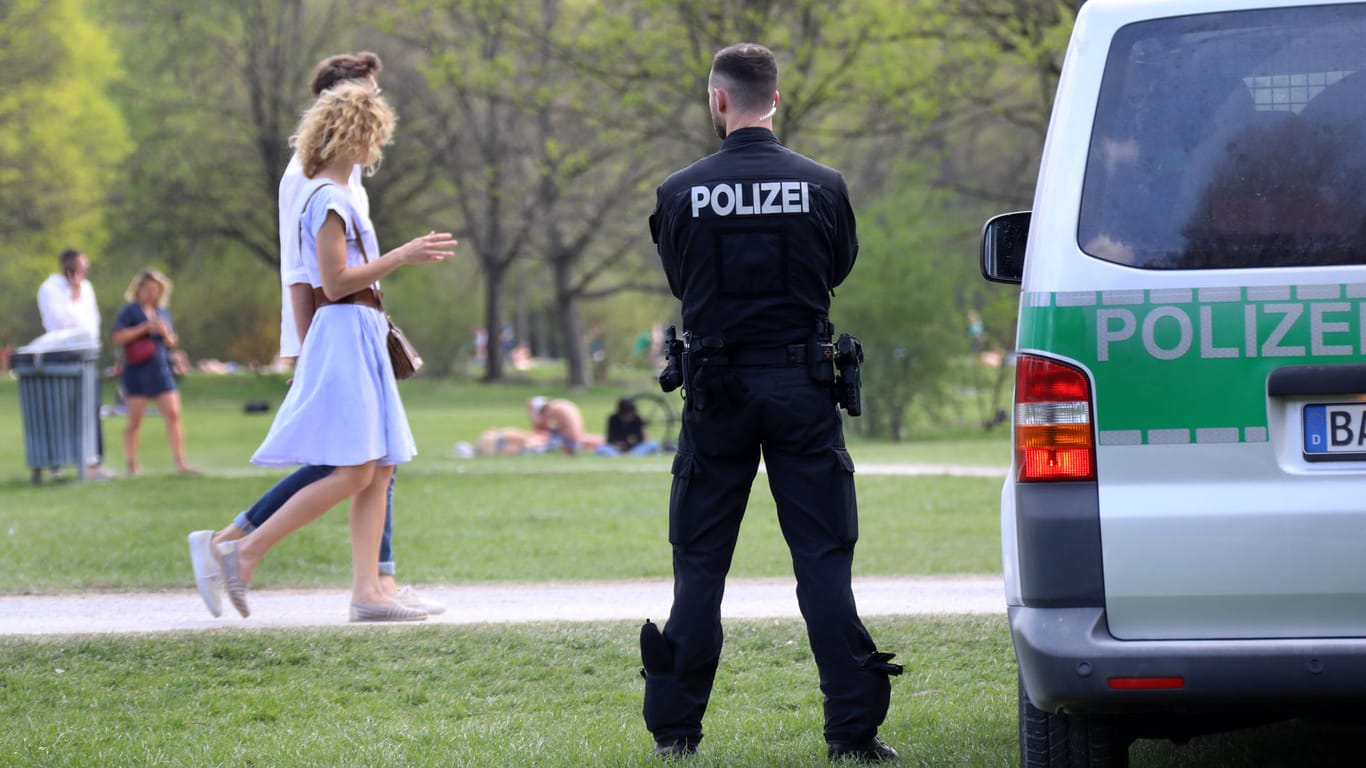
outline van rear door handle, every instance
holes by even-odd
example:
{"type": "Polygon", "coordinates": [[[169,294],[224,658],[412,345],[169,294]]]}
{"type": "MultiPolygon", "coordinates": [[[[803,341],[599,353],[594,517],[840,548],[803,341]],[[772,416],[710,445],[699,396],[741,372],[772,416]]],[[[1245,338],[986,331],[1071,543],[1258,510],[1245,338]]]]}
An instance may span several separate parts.
{"type": "Polygon", "coordinates": [[[1273,397],[1333,395],[1355,395],[1366,394],[1366,364],[1342,364],[1338,365],[1306,365],[1282,367],[1272,371],[1268,379],[1268,394],[1273,397]]]}

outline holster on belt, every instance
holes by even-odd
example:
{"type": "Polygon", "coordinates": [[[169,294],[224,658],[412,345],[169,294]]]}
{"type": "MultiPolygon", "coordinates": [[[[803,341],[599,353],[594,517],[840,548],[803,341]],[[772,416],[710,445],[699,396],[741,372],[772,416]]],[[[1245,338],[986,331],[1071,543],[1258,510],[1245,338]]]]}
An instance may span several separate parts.
{"type": "Polygon", "coordinates": [[[700,337],[690,335],[686,351],[683,355],[683,371],[687,389],[687,408],[697,412],[722,413],[736,408],[743,400],[743,385],[729,368],[731,361],[724,339],[716,336],[700,337]]]}

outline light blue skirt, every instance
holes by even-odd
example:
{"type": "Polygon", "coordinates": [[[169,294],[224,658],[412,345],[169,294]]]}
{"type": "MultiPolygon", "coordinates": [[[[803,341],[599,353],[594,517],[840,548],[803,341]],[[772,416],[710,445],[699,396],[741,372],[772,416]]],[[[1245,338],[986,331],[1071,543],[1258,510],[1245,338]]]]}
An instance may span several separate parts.
{"type": "Polygon", "coordinates": [[[252,463],[263,466],[327,465],[352,466],[376,460],[380,466],[408,462],[417,452],[387,352],[388,321],[379,310],[354,304],[333,304],[318,309],[306,334],[291,386],[264,441],[252,457],[252,463]]]}

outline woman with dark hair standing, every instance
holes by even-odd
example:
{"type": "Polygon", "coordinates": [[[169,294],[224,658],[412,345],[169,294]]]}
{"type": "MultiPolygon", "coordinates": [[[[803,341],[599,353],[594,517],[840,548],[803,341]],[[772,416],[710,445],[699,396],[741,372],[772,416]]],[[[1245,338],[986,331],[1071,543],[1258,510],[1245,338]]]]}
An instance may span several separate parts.
{"type": "Polygon", "coordinates": [[[125,293],[126,304],[120,308],[113,323],[112,340],[122,351],[122,384],[126,400],[127,422],[123,436],[128,475],[135,475],[139,472],[138,455],[139,432],[149,399],[154,399],[165,424],[167,437],[178,472],[197,475],[199,471],[186,462],[180,398],[171,365],[171,354],[179,342],[167,307],[172,287],[171,281],[159,271],[147,268],[136,276],[125,293]]]}

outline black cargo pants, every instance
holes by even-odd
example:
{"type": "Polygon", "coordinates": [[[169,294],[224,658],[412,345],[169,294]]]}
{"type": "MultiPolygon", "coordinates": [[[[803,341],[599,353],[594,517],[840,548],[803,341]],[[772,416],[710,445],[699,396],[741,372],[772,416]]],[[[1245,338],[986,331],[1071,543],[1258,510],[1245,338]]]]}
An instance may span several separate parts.
{"type": "Polygon", "coordinates": [[[805,366],[774,368],[731,368],[746,393],[723,414],[685,410],[670,499],[669,536],[673,549],[674,603],[663,633],[673,653],[673,674],[647,674],[643,709],[646,725],[659,743],[701,740],[702,724],[723,642],[720,614],[724,585],[761,451],[784,537],[790,549],[797,583],[797,595],[824,696],[826,741],[861,743],[875,735],[887,712],[891,688],[871,637],[858,617],[851,587],[851,565],[858,532],[852,460],[845,449],[840,418],[826,389],[813,384],[805,366]]]}

